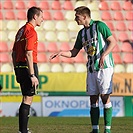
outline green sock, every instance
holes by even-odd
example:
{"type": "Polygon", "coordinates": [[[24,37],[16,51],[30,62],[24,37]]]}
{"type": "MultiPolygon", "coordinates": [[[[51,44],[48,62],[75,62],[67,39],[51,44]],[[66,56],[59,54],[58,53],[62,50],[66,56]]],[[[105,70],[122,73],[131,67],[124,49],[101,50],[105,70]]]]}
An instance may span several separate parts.
{"type": "Polygon", "coordinates": [[[110,133],[109,131],[110,131],[112,119],[112,107],[108,108],[104,108],[104,117],[105,131],[109,130],[107,131],[110,133]]]}
{"type": "Polygon", "coordinates": [[[99,130],[99,126],[98,128],[99,122],[99,115],[100,117],[99,107],[91,107],[90,115],[91,117],[91,123],[93,127],[93,129],[99,130]],[[94,128],[95,125],[96,127],[97,125],[98,129],[94,128]]]}

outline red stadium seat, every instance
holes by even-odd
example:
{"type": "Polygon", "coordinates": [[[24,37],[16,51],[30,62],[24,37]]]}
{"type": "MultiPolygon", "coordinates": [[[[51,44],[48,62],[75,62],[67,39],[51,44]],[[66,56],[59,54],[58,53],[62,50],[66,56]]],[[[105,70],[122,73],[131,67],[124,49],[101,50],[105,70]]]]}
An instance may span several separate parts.
{"type": "Polygon", "coordinates": [[[126,31],[127,29],[125,24],[124,21],[118,21],[116,24],[116,30],[121,31],[126,31]]]}
{"type": "Polygon", "coordinates": [[[35,0],[26,1],[29,2],[27,4],[27,8],[29,8],[33,6],[37,6],[36,1],[35,0]]]}
{"type": "Polygon", "coordinates": [[[2,9],[2,6],[0,2],[0,9],[2,9]]]}
{"type": "Polygon", "coordinates": [[[25,4],[23,0],[18,0],[20,1],[16,1],[15,6],[15,8],[19,10],[27,8],[25,6],[25,4]]]}
{"type": "Polygon", "coordinates": [[[65,0],[63,5],[63,9],[66,10],[73,10],[74,8],[71,0],[65,0]]]}
{"type": "Polygon", "coordinates": [[[52,17],[50,12],[48,11],[44,11],[43,14],[43,19],[46,20],[52,20],[52,17]]]}
{"type": "Polygon", "coordinates": [[[100,1],[99,8],[101,10],[109,10],[109,7],[107,2],[106,1],[102,1],[101,3],[100,1]]]}
{"type": "Polygon", "coordinates": [[[0,52],[8,52],[9,50],[8,51],[8,46],[6,42],[0,41],[0,52]]]}
{"type": "Polygon", "coordinates": [[[70,46],[66,41],[64,44],[63,42],[60,46],[60,50],[62,51],[66,51],[70,50],[70,46]]]}
{"type": "Polygon", "coordinates": [[[38,52],[45,52],[46,51],[45,44],[41,42],[39,42],[38,45],[38,52]]]}
{"type": "MultiPolygon", "coordinates": [[[[51,61],[50,59],[50,63],[60,63],[61,61],[60,62],[60,57],[56,57],[57,58],[53,58],[51,61]]],[[[52,51],[51,55],[53,53],[52,51]]]]}
{"type": "Polygon", "coordinates": [[[8,20],[12,20],[16,19],[14,12],[12,10],[8,10],[5,14],[5,19],[8,20]]]}
{"type": "Polygon", "coordinates": [[[120,54],[116,53],[113,53],[114,63],[117,64],[122,64],[122,58],[121,60],[120,54]]]}
{"type": "Polygon", "coordinates": [[[54,20],[64,20],[64,16],[62,12],[60,11],[56,11],[53,16],[54,20]]]}
{"type": "Polygon", "coordinates": [[[112,52],[116,53],[114,52],[120,52],[120,47],[119,49],[118,43],[114,48],[112,52]]]}
{"type": "Polygon", "coordinates": [[[73,63],[73,59],[71,58],[61,57],[61,62],[64,63],[73,63]]]}
{"type": "Polygon", "coordinates": [[[125,1],[123,4],[122,9],[125,10],[133,10],[133,6],[131,2],[132,1],[125,1]]]}
{"type": "Polygon", "coordinates": [[[121,52],[133,52],[133,49],[130,43],[126,42],[124,42],[121,47],[121,52]]]}
{"type": "Polygon", "coordinates": [[[21,10],[19,12],[18,10],[17,16],[16,16],[18,20],[26,20],[27,19],[26,12],[21,10]]]}
{"type": "Polygon", "coordinates": [[[50,52],[57,52],[58,50],[57,44],[53,42],[51,43],[49,43],[47,47],[47,51],[50,52]]]}
{"type": "Polygon", "coordinates": [[[121,6],[119,2],[120,1],[116,1],[112,2],[110,6],[111,10],[121,10],[121,6]]]}
{"type": "Polygon", "coordinates": [[[127,23],[128,29],[128,30],[133,31],[133,21],[130,22],[130,20],[128,24],[127,23]]]}
{"type": "Polygon", "coordinates": [[[0,20],[3,20],[3,15],[1,11],[0,12],[0,20]]]}
{"type": "Polygon", "coordinates": [[[133,11],[127,11],[126,14],[125,19],[129,21],[133,20],[133,11]]]}
{"type": "Polygon", "coordinates": [[[8,53],[2,52],[4,53],[0,53],[0,62],[2,63],[11,62],[11,57],[8,53]]]}
{"type": "Polygon", "coordinates": [[[49,9],[49,4],[47,0],[43,1],[40,1],[39,7],[43,10],[49,10],[50,8],[49,9]]]}
{"type": "Polygon", "coordinates": [[[112,20],[112,17],[109,11],[105,11],[107,12],[102,12],[102,17],[101,15],[102,20],[105,20],[103,21],[107,20],[106,21],[111,20],[112,20]]]}
{"type": "Polygon", "coordinates": [[[133,63],[133,53],[125,53],[123,58],[123,62],[127,64],[132,63],[133,63]]]}
{"type": "Polygon", "coordinates": [[[42,53],[38,53],[37,58],[38,63],[42,63],[47,62],[47,58],[46,54],[42,53]]]}
{"type": "Polygon", "coordinates": [[[113,23],[110,21],[106,21],[106,24],[110,29],[112,31],[116,30],[115,29],[113,23]]]}
{"type": "Polygon", "coordinates": [[[8,0],[6,0],[5,2],[4,0],[3,7],[5,9],[13,9],[13,5],[12,1],[8,0]]]}
{"type": "Polygon", "coordinates": [[[125,32],[120,32],[118,36],[118,40],[122,42],[125,40],[126,40],[130,39],[128,38],[128,34],[125,32]]]}
{"type": "Polygon", "coordinates": [[[118,11],[114,13],[113,19],[118,21],[123,20],[124,20],[124,19],[123,15],[121,11],[118,11]]]}
{"type": "Polygon", "coordinates": [[[61,4],[59,0],[56,0],[52,1],[51,9],[52,8],[54,10],[61,10],[61,4]]]}

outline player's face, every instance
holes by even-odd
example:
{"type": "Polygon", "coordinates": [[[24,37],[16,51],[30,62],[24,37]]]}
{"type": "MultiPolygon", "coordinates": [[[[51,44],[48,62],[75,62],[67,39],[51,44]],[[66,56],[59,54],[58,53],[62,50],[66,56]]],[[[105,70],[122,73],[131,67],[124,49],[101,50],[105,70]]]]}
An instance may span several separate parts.
{"type": "Polygon", "coordinates": [[[84,17],[84,16],[76,13],[75,16],[75,21],[76,21],[78,25],[84,25],[85,18],[84,17]]]}
{"type": "Polygon", "coordinates": [[[41,15],[37,16],[36,23],[37,26],[40,26],[43,21],[43,14],[40,10],[40,14],[41,15]]]}

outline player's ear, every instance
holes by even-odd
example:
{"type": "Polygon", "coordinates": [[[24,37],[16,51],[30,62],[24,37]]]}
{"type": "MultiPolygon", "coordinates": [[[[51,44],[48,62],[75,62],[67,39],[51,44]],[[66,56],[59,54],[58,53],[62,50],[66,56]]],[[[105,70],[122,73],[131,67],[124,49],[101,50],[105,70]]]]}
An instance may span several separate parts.
{"type": "Polygon", "coordinates": [[[34,21],[35,20],[37,19],[37,15],[35,14],[33,17],[34,21]]]}

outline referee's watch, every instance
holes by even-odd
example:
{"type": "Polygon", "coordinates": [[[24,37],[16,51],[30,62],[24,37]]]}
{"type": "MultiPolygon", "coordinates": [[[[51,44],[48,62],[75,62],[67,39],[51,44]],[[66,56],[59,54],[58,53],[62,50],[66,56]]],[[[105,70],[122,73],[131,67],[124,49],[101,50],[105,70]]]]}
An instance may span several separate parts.
{"type": "Polygon", "coordinates": [[[36,75],[32,74],[31,73],[30,77],[34,77],[36,75]]]}

